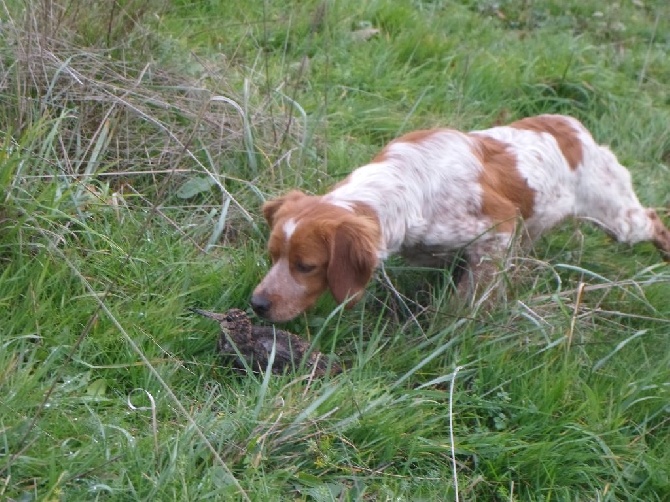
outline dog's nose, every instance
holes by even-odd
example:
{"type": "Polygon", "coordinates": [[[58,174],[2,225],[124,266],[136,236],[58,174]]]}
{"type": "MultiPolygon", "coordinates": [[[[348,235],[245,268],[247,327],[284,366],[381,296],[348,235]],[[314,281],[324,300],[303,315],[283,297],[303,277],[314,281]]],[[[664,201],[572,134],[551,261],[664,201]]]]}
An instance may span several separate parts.
{"type": "Polygon", "coordinates": [[[266,296],[261,294],[253,294],[250,301],[252,309],[259,315],[264,316],[269,311],[271,307],[271,303],[270,299],[266,296]]]}

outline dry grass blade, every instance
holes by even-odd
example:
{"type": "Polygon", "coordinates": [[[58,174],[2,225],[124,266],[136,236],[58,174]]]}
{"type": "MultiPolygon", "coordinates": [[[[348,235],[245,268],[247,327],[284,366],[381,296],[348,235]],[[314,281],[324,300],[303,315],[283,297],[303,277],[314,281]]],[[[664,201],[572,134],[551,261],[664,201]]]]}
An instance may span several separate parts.
{"type": "MultiPolygon", "coordinates": [[[[196,78],[152,61],[142,63],[136,66],[115,58],[117,49],[83,49],[74,36],[61,28],[71,23],[64,11],[43,26],[46,21],[28,15],[26,21],[9,18],[2,28],[5,47],[12,47],[14,63],[2,80],[5,97],[17,111],[18,122],[11,126],[18,131],[40,120],[60,118],[54,141],[59,145],[59,152],[43,151],[39,154],[46,166],[57,165],[60,174],[78,178],[82,185],[100,175],[124,177],[124,172],[146,171],[162,186],[178,184],[188,178],[183,169],[184,158],[199,171],[210,176],[223,195],[223,204],[234,206],[237,213],[253,225],[253,218],[239,198],[226,187],[225,180],[237,178],[236,173],[222,166],[236,166],[243,162],[257,172],[260,152],[269,160],[283,156],[272,132],[291,121],[286,114],[266,111],[277,104],[273,100],[259,98],[261,94],[247,81],[241,96],[232,83],[204,66],[196,78]],[[216,81],[220,92],[214,93],[201,83],[205,80],[216,81]]],[[[216,241],[229,215],[223,210],[210,241],[216,241]]],[[[55,174],[50,169],[41,173],[30,172],[31,176],[55,174]]],[[[140,38],[151,38],[149,33],[140,38]]]]}

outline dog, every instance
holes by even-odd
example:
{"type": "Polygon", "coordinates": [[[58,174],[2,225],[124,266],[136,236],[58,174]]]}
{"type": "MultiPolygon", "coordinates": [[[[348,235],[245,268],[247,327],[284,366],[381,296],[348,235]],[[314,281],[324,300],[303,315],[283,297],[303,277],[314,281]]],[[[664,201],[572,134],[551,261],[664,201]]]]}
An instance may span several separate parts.
{"type": "Polygon", "coordinates": [[[391,254],[399,253],[410,262],[426,266],[446,266],[458,251],[465,258],[469,286],[457,288],[467,292],[495,276],[495,261],[505,258],[517,234],[529,243],[569,216],[590,219],[622,243],[653,242],[666,260],[670,261],[670,232],[653,209],[642,207],[633,189],[630,173],[607,147],[597,144],[587,129],[576,118],[560,115],[539,115],[498,127],[466,133],[444,128],[414,131],[392,141],[368,164],[357,169],[325,195],[314,196],[295,190],[264,204],[262,210],[271,230],[268,246],[272,262],[271,269],[254,290],[250,302],[254,312],[272,322],[286,322],[310,308],[328,288],[338,303],[359,301],[376,267],[391,254]]]}

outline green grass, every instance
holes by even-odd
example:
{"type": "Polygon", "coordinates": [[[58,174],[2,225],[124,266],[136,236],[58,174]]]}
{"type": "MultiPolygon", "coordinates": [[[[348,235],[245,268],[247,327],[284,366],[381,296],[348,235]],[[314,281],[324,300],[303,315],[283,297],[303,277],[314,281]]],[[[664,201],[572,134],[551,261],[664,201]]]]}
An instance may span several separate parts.
{"type": "Polygon", "coordinates": [[[263,200],[294,187],[319,194],[403,131],[442,124],[468,130],[547,111],[576,115],[630,167],[641,201],[658,209],[670,206],[670,8],[666,2],[532,1],[229,1],[19,2],[3,0],[0,57],[0,500],[246,500],[667,500],[670,495],[670,273],[651,245],[621,246],[587,224],[567,223],[541,240],[530,256],[517,260],[507,294],[490,313],[455,306],[442,271],[416,271],[394,258],[385,270],[416,316],[416,322],[379,274],[360,307],[341,312],[327,296],[310,313],[286,325],[345,366],[343,375],[314,380],[304,368],[282,375],[239,373],[215,355],[216,326],[187,312],[193,306],[216,310],[243,307],[268,264],[264,249],[267,231],[259,210],[263,200]],[[358,31],[370,28],[380,31],[365,41],[358,31]]]}

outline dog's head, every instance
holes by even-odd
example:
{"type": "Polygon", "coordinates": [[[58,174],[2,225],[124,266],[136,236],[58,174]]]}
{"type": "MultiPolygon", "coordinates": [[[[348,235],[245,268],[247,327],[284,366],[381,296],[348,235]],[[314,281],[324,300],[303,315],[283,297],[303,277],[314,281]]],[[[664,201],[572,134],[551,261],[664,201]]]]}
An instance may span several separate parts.
{"type": "Polygon", "coordinates": [[[263,213],[271,229],[268,247],[272,263],[271,269],[255,289],[251,299],[251,306],[257,314],[273,322],[288,321],[312,306],[321,294],[328,288],[340,304],[349,298],[352,306],[360,297],[378,262],[377,252],[379,244],[380,234],[378,221],[367,212],[354,211],[331,204],[319,196],[310,196],[298,191],[293,191],[284,196],[267,202],[263,205],[263,213]]]}

